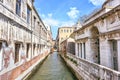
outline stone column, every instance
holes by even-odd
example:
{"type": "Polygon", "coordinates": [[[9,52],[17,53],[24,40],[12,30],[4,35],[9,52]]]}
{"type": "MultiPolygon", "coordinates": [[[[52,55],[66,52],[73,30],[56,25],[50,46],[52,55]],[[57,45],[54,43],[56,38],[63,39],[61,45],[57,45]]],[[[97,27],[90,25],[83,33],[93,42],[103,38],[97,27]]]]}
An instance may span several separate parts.
{"type": "Polygon", "coordinates": [[[120,71],[120,38],[117,42],[117,47],[118,49],[117,48],[118,52],[118,71],[120,71]]]}

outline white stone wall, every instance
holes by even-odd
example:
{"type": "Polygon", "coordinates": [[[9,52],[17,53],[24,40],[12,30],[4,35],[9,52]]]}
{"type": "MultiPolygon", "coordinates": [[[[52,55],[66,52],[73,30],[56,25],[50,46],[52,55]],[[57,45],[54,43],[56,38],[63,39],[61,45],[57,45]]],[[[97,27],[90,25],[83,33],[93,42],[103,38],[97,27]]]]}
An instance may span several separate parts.
{"type": "Polygon", "coordinates": [[[118,69],[120,72],[120,41],[119,39],[117,43],[118,49],[118,69]]]}
{"type": "MultiPolygon", "coordinates": [[[[98,62],[97,57],[95,60],[96,53],[98,56],[98,50],[96,45],[94,45],[96,39],[93,39],[92,37],[93,35],[91,29],[97,28],[99,33],[99,35],[95,34],[95,33],[93,34],[98,36],[95,37],[98,37],[99,41],[99,45],[97,46],[99,46],[100,54],[100,64],[102,65],[113,69],[113,55],[112,48],[113,46],[111,42],[114,40],[117,41],[118,46],[117,47],[118,63],[118,67],[120,72],[120,61],[119,57],[120,59],[119,53],[120,53],[119,49],[120,47],[119,43],[120,35],[120,11],[116,10],[120,8],[120,1],[118,0],[110,0],[113,2],[111,3],[105,4],[108,5],[108,4],[113,7],[115,7],[113,8],[109,11],[108,12],[104,12],[104,9],[98,12],[100,13],[96,14],[85,22],[83,25],[83,27],[76,31],[75,36],[76,44],[81,41],[82,42],[84,42],[83,40],[87,38],[89,39],[84,43],[86,43],[86,59],[92,62],[98,62]],[[114,6],[118,6],[119,4],[119,7],[114,8],[116,7],[114,6]]],[[[76,57],[78,53],[77,45],[76,46],[76,57]]]]}
{"type": "Polygon", "coordinates": [[[27,54],[27,44],[29,44],[28,57],[26,57],[27,61],[28,61],[37,56],[41,54],[42,52],[43,54],[48,51],[47,50],[46,45],[47,47],[46,41],[47,43],[47,30],[40,18],[38,14],[33,7],[33,3],[29,0],[21,0],[21,14],[19,17],[16,13],[16,0],[3,0],[3,3],[0,2],[0,34],[0,43],[3,44],[3,42],[9,43],[10,41],[11,43],[5,49],[9,51],[11,50],[11,48],[13,52],[6,54],[10,57],[10,61],[8,58],[8,62],[10,62],[6,68],[4,65],[5,63],[4,58],[1,57],[5,55],[3,52],[3,45],[0,51],[1,55],[0,53],[1,60],[0,58],[0,72],[5,70],[3,69],[7,68],[8,70],[8,71],[13,69],[18,66],[22,64],[21,51],[23,45],[25,48],[25,57],[27,54]],[[16,55],[15,53],[16,49],[15,45],[16,43],[21,45],[18,51],[18,60],[15,64],[15,59],[16,55]],[[30,23],[27,23],[27,6],[29,6],[31,8],[30,19],[30,23]],[[32,17],[34,17],[35,15],[36,19],[35,25],[30,25],[34,23],[33,21],[34,21],[32,17]],[[34,44],[35,46],[34,51],[33,48],[34,44]],[[10,46],[10,50],[9,49],[10,46]],[[13,57],[15,58],[12,58],[13,57]],[[12,62],[14,63],[11,63],[12,62]]]}
{"type": "Polygon", "coordinates": [[[100,41],[100,56],[101,60],[100,58],[101,65],[108,66],[106,67],[112,68],[112,55],[110,47],[111,45],[109,41],[107,40],[102,40],[104,41],[100,41]]]}

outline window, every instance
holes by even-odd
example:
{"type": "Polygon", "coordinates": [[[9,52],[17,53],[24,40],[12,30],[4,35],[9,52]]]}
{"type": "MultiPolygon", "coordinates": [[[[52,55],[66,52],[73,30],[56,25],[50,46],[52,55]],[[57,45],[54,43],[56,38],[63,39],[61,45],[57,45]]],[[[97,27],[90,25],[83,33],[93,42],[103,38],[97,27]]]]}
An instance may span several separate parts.
{"type": "Polygon", "coordinates": [[[29,55],[30,44],[27,44],[27,47],[26,56],[28,59],[29,55]]]}
{"type": "Polygon", "coordinates": [[[117,41],[116,40],[112,40],[112,47],[111,45],[112,49],[112,54],[113,60],[112,58],[113,62],[113,68],[114,70],[118,70],[118,52],[117,41]]]}
{"type": "Polygon", "coordinates": [[[66,30],[63,31],[66,32],[66,30]]]}
{"type": "Polygon", "coordinates": [[[37,22],[37,26],[39,26],[40,22],[37,22]]]}
{"type": "Polygon", "coordinates": [[[69,31],[70,30],[67,30],[67,34],[69,31]]]}
{"type": "Polygon", "coordinates": [[[35,27],[36,17],[34,15],[34,29],[35,27]]]}
{"type": "Polygon", "coordinates": [[[21,10],[21,0],[16,0],[16,13],[19,17],[20,16],[21,10]]]}
{"type": "Polygon", "coordinates": [[[72,30],[69,31],[72,32],[72,30]]]}
{"type": "Polygon", "coordinates": [[[31,15],[30,17],[31,11],[30,9],[27,5],[27,23],[30,23],[30,19],[31,15]]]}
{"type": "Polygon", "coordinates": [[[83,43],[84,49],[84,59],[86,59],[86,48],[85,43],[83,43]]]}
{"type": "Polygon", "coordinates": [[[35,49],[36,45],[34,43],[33,48],[33,57],[35,54],[35,49]]]}
{"type": "Polygon", "coordinates": [[[19,56],[20,44],[16,43],[15,46],[15,63],[19,61],[19,56]]]}
{"type": "Polygon", "coordinates": [[[63,32],[63,30],[60,31],[63,32]]]}

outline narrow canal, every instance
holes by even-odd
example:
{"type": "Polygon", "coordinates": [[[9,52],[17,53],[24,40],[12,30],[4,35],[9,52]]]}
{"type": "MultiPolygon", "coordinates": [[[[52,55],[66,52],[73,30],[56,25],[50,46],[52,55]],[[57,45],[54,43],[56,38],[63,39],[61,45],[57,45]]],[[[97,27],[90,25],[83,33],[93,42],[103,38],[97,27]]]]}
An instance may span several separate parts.
{"type": "Polygon", "coordinates": [[[40,67],[30,79],[31,80],[77,80],[75,77],[67,67],[64,63],[64,62],[60,57],[57,52],[53,52],[53,54],[50,54],[48,57],[40,67]]]}

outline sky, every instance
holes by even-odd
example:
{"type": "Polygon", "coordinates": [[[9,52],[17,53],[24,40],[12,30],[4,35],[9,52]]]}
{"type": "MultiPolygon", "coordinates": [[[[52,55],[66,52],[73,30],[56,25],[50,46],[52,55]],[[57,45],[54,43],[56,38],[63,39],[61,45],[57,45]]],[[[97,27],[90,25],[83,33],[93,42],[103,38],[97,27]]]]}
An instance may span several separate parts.
{"type": "Polygon", "coordinates": [[[35,0],[34,5],[39,14],[41,18],[44,23],[49,25],[51,26],[52,36],[53,34],[53,39],[56,39],[57,33],[57,31],[59,27],[63,27],[67,26],[68,27],[74,25],[78,20],[81,16],[90,14],[94,9],[98,8],[103,4],[105,0],[35,0]]]}

